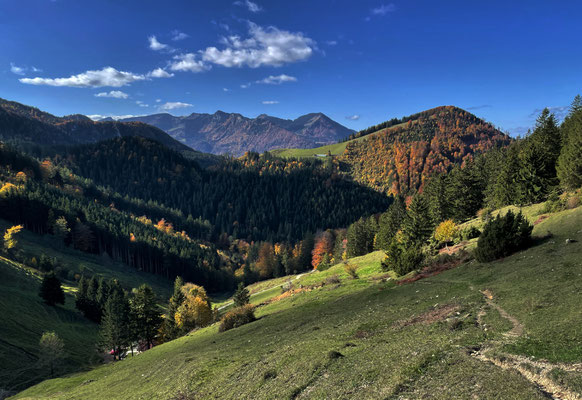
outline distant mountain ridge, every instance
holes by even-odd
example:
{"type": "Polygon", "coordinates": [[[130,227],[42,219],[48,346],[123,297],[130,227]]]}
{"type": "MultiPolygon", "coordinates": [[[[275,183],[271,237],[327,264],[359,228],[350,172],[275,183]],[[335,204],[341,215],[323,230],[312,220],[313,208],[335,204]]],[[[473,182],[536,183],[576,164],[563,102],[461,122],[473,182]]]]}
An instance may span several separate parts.
{"type": "Polygon", "coordinates": [[[0,99],[0,141],[34,144],[39,145],[73,145],[93,143],[118,137],[139,136],[155,140],[177,151],[192,151],[187,146],[177,141],[158,128],[139,122],[124,123],[114,121],[96,122],[85,116],[77,114],[63,117],[58,117],[35,108],[11,101],[0,99]]]}
{"type": "Polygon", "coordinates": [[[238,157],[248,151],[262,152],[280,148],[311,148],[334,143],[349,136],[353,131],[334,121],[322,113],[313,113],[304,115],[292,120],[283,119],[263,114],[255,118],[248,118],[236,113],[229,113],[218,111],[213,114],[204,114],[194,113],[187,116],[175,116],[165,113],[121,119],[122,123],[140,121],[157,127],[163,130],[175,139],[196,150],[216,154],[231,154],[238,157]]]}

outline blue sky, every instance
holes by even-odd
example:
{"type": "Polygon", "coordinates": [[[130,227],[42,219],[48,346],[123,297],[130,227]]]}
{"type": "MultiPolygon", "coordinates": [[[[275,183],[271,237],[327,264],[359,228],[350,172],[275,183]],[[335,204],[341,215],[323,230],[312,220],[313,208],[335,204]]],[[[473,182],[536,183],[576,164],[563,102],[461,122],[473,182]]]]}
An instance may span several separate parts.
{"type": "Polygon", "coordinates": [[[440,105],[455,105],[469,110],[513,134],[525,133],[539,110],[547,105],[560,113],[582,89],[582,2],[578,1],[328,1],[217,0],[207,1],[100,0],[1,0],[0,5],[0,97],[32,105],[58,115],[77,113],[89,115],[139,115],[165,111],[178,115],[221,110],[253,117],[263,113],[290,119],[309,112],[323,112],[344,125],[357,129],[440,105]]]}

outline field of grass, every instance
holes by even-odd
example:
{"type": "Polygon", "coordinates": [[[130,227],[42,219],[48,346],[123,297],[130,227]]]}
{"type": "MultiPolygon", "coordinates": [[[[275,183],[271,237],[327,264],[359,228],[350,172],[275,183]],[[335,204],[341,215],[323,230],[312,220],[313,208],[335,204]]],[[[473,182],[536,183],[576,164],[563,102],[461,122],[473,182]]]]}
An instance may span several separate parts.
{"type": "Polygon", "coordinates": [[[38,361],[40,336],[46,331],[54,331],[65,341],[65,360],[58,372],[68,372],[82,368],[96,361],[95,345],[97,340],[98,326],[88,321],[74,310],[74,299],[71,293],[71,288],[65,288],[67,292],[65,306],[50,307],[44,304],[38,294],[41,278],[35,271],[5,258],[0,258],[0,314],[2,318],[0,325],[0,397],[3,390],[17,391],[49,377],[47,367],[40,366],[38,361]]]}
{"type": "MultiPolygon", "coordinates": [[[[381,252],[348,261],[358,266],[359,279],[349,279],[341,264],[323,272],[313,272],[293,281],[293,287],[306,289],[259,307],[256,322],[222,333],[213,325],[124,361],[67,377],[46,381],[17,395],[17,399],[188,399],[211,398],[224,399],[257,398],[266,399],[343,398],[376,399],[425,398],[538,399],[547,398],[547,388],[532,382],[521,370],[539,368],[534,363],[554,363],[552,382],[562,381],[573,393],[580,390],[581,373],[567,366],[582,359],[582,310],[579,306],[582,278],[581,243],[566,244],[566,238],[582,240],[582,208],[559,212],[535,226],[534,235],[544,235],[550,230],[555,236],[527,250],[498,261],[482,264],[472,261],[435,276],[401,286],[379,269],[381,252]],[[313,288],[333,275],[337,275],[342,283],[313,288]],[[514,358],[520,360],[516,367],[503,368],[499,366],[514,358]],[[494,349],[486,357],[496,354],[499,359],[484,361],[485,349],[494,349]]],[[[269,288],[265,282],[262,289],[280,293],[278,283],[269,288]]]]}

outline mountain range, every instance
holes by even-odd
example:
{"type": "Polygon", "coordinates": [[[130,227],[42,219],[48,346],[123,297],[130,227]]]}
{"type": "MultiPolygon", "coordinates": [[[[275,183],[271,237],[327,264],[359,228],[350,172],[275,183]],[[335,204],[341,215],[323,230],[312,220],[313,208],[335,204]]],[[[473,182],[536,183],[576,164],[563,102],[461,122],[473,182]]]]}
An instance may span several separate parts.
{"type": "MultiPolygon", "coordinates": [[[[238,157],[248,151],[262,152],[281,148],[310,148],[335,143],[355,132],[334,121],[322,113],[312,113],[301,116],[293,120],[283,119],[263,114],[255,118],[248,118],[236,113],[229,113],[218,111],[213,114],[206,114],[194,113],[187,116],[175,116],[165,113],[121,119],[120,122],[144,122],[163,130],[176,140],[198,151],[216,154],[230,154],[238,157]]],[[[100,121],[113,121],[109,118],[100,121]]]]}

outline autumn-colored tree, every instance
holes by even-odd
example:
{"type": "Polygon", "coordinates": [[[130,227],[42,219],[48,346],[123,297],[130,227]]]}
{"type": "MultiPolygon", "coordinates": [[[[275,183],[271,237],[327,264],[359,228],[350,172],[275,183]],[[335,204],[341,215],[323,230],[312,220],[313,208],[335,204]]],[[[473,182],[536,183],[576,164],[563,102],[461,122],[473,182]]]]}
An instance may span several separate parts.
{"type": "Polygon", "coordinates": [[[28,177],[25,172],[21,171],[17,173],[15,178],[18,183],[21,184],[25,184],[28,179],[28,177]]]}
{"type": "Polygon", "coordinates": [[[276,260],[273,247],[269,242],[263,242],[259,249],[258,259],[255,266],[260,276],[265,279],[272,277],[276,264],[276,260]]]}
{"type": "Polygon", "coordinates": [[[446,244],[452,242],[453,239],[458,230],[458,226],[450,219],[440,223],[436,228],[434,234],[434,238],[438,241],[446,244]]]}
{"type": "Polygon", "coordinates": [[[4,235],[4,248],[6,251],[10,251],[15,248],[18,244],[18,235],[24,227],[21,225],[17,225],[15,226],[11,226],[13,227],[7,229],[4,235]]]}
{"type": "Polygon", "coordinates": [[[5,198],[17,193],[18,189],[18,187],[13,184],[8,182],[3,185],[0,189],[0,198],[5,198]]]}
{"type": "Polygon", "coordinates": [[[52,162],[50,160],[46,160],[41,163],[40,168],[41,166],[41,173],[42,179],[46,181],[53,178],[54,177],[56,173],[56,169],[52,162]]]}
{"type": "Polygon", "coordinates": [[[210,300],[204,288],[200,286],[190,283],[186,283],[182,288],[185,298],[181,305],[178,308],[174,316],[176,324],[179,328],[188,331],[199,327],[203,327],[209,324],[212,319],[212,312],[210,300]]]}
{"type": "Polygon", "coordinates": [[[333,250],[334,245],[334,241],[333,236],[330,231],[326,231],[320,233],[316,235],[314,248],[312,252],[312,263],[314,270],[318,267],[326,255],[329,257],[331,257],[333,250]]]}

